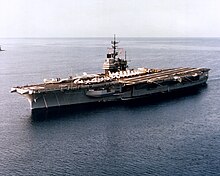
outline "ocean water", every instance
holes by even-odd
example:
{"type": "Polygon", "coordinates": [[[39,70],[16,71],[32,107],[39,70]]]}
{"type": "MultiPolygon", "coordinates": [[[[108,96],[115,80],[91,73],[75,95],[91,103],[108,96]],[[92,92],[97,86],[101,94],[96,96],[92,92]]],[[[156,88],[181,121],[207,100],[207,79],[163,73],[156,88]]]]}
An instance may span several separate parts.
{"type": "Polygon", "coordinates": [[[26,99],[16,94],[9,93],[11,87],[16,86],[42,82],[44,78],[66,77],[77,74],[102,72],[102,64],[105,58],[106,50],[110,45],[111,38],[37,39],[0,39],[0,43],[6,51],[0,52],[0,175],[95,175],[188,175],[220,175],[220,169],[220,70],[220,38],[119,38],[121,47],[126,49],[130,67],[168,68],[173,67],[206,67],[211,69],[207,86],[195,92],[178,96],[174,96],[159,100],[130,104],[109,104],[104,106],[84,107],[59,111],[51,113],[43,113],[34,117],[29,109],[29,104],[26,99]]]}

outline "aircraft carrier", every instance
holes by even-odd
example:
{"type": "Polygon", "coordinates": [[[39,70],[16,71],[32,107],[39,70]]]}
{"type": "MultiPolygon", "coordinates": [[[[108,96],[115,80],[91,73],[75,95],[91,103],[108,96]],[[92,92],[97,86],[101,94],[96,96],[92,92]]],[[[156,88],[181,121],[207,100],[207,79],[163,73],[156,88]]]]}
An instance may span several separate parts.
{"type": "Polygon", "coordinates": [[[111,47],[108,51],[106,58],[103,65],[104,73],[90,74],[84,73],[80,76],[71,76],[67,78],[44,79],[43,83],[23,86],[19,86],[11,88],[11,92],[15,92],[27,98],[30,104],[31,110],[37,109],[63,106],[90,103],[114,101],[119,101],[128,100],[146,97],[157,94],[170,92],[178,90],[183,90],[187,88],[197,87],[205,84],[208,78],[208,73],[210,69],[206,68],[188,68],[181,67],[177,68],[161,69],[144,68],[130,69],[127,64],[126,53],[122,56],[116,40],[114,35],[114,39],[111,43],[111,47]]]}

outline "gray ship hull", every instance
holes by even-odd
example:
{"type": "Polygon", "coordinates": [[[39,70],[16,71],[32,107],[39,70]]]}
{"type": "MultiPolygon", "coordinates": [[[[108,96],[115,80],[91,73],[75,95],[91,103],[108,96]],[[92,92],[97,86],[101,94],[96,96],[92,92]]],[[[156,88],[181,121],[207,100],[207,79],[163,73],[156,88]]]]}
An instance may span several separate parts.
{"type": "Polygon", "coordinates": [[[188,88],[192,88],[196,86],[199,86],[207,82],[208,77],[204,76],[204,77],[196,81],[192,82],[182,83],[178,83],[173,85],[169,85],[159,86],[155,88],[150,89],[142,88],[137,88],[136,86],[132,86],[130,90],[128,91],[120,92],[101,97],[91,97],[87,95],[86,96],[87,89],[71,90],[66,90],[60,91],[62,90],[53,91],[31,94],[24,94],[24,96],[28,99],[30,103],[30,107],[32,110],[37,109],[45,109],[53,107],[58,107],[70,105],[74,105],[90,103],[104,102],[115,101],[124,101],[137,99],[154,95],[161,93],[166,93],[180,90],[188,88]]]}

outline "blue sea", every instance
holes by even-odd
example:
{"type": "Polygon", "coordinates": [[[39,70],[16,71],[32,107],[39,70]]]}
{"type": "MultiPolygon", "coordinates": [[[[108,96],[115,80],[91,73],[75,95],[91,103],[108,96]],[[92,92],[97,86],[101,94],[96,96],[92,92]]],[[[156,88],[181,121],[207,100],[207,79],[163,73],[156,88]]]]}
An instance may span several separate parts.
{"type": "Polygon", "coordinates": [[[145,175],[179,175],[183,176],[196,175],[220,175],[220,48],[220,38],[117,38],[120,42],[119,47],[125,48],[130,68],[144,67],[153,68],[188,67],[205,67],[211,69],[209,79],[206,86],[193,93],[170,97],[160,100],[144,101],[131,104],[109,104],[105,106],[87,107],[82,107],[76,110],[66,110],[43,114],[34,118],[30,110],[28,101],[23,97],[14,93],[9,93],[11,87],[37,83],[41,83],[44,78],[54,78],[59,77],[63,78],[85,72],[90,73],[102,72],[102,65],[106,56],[106,51],[110,44],[111,38],[30,38],[26,39],[0,39],[0,44],[5,51],[0,52],[0,175],[4,176],[57,175],[72,175],[93,176],[107,175],[111,176],[136,175],[140,176],[145,175]]]}

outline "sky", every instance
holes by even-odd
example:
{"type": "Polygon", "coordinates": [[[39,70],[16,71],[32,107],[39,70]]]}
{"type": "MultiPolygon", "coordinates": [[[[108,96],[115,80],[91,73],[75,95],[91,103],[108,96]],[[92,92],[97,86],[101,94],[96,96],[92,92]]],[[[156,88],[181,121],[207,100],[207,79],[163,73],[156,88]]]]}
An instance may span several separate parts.
{"type": "Polygon", "coordinates": [[[114,33],[121,37],[220,37],[220,0],[0,0],[0,38],[27,37],[111,37],[114,33]]]}

